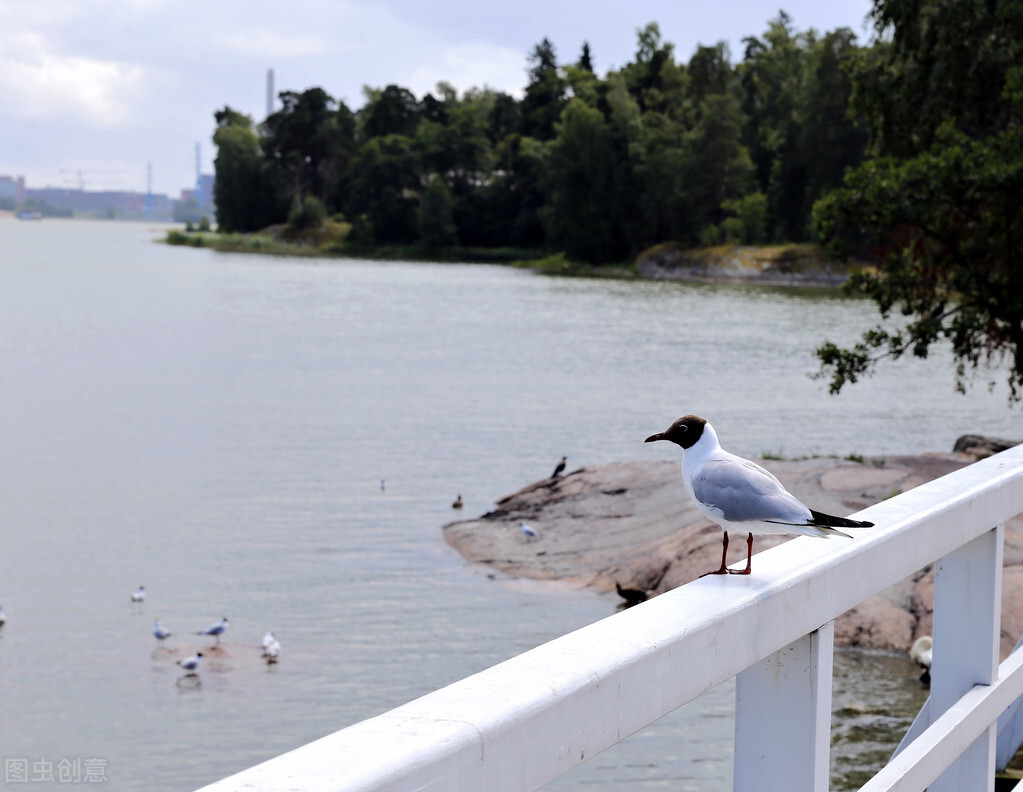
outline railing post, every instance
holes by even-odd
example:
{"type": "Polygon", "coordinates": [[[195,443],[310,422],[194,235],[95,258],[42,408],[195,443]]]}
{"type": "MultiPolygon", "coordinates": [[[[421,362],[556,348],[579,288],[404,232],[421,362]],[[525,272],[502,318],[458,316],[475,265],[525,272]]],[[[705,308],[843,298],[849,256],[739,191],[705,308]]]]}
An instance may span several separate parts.
{"type": "MultiPolygon", "coordinates": [[[[935,566],[934,622],[933,633],[934,642],[931,691],[931,718],[936,719],[951,708],[972,686],[993,684],[998,674],[1003,550],[1003,525],[993,529],[938,560],[935,566]]],[[[959,792],[963,790],[992,789],[995,766],[996,724],[994,723],[929,786],[930,792],[959,792]]]]}
{"type": "Polygon", "coordinates": [[[806,635],[737,675],[733,789],[738,792],[826,792],[829,783],[830,741],[834,624],[830,622],[814,632],[806,635]]]}

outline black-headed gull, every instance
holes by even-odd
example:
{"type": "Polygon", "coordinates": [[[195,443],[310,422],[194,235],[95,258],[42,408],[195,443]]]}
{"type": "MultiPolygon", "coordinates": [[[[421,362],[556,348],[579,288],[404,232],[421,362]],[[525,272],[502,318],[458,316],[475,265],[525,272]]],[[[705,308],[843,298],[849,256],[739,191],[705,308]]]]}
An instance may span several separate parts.
{"type": "Polygon", "coordinates": [[[219,622],[215,623],[204,630],[195,633],[199,635],[208,635],[216,637],[217,643],[219,643],[220,635],[225,632],[229,625],[229,621],[227,617],[223,617],[219,622]]]}
{"type": "Polygon", "coordinates": [[[274,637],[264,648],[263,655],[266,659],[268,663],[272,664],[278,662],[280,650],[280,642],[274,637]]]}
{"type": "Polygon", "coordinates": [[[145,598],[145,591],[144,586],[140,585],[136,591],[131,594],[131,601],[137,603],[144,602],[145,598]]]}
{"type": "Polygon", "coordinates": [[[565,469],[567,462],[567,457],[563,456],[552,473],[551,478],[555,478],[561,475],[565,469]]]}
{"type": "Polygon", "coordinates": [[[645,442],[665,440],[675,443],[684,450],[682,465],[683,480],[698,509],[707,517],[721,526],[724,532],[721,568],[707,574],[750,574],[753,539],[754,534],[798,534],[815,537],[850,536],[837,529],[873,527],[873,523],[832,516],[812,510],[785,489],[775,476],[756,463],[723,450],[710,423],[694,414],[676,420],[666,431],[648,437],[645,442]],[[726,565],[729,530],[747,531],[747,563],[744,570],[729,570],[726,565]]]}
{"type": "Polygon", "coordinates": [[[171,636],[172,633],[165,629],[157,618],[154,625],[153,634],[157,640],[161,641],[171,636]]]}
{"type": "Polygon", "coordinates": [[[261,644],[264,654],[268,646],[276,640],[274,633],[271,631],[267,631],[263,636],[261,644]]]}
{"type": "Polygon", "coordinates": [[[199,667],[203,655],[201,652],[197,652],[192,656],[177,660],[176,663],[190,675],[195,674],[199,667]]]}

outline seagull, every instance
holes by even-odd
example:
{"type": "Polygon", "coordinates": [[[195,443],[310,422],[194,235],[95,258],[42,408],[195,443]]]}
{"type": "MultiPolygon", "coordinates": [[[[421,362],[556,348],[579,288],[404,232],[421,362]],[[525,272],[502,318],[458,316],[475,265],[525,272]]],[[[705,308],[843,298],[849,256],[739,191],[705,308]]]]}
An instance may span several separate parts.
{"type": "Polygon", "coordinates": [[[873,523],[832,516],[811,510],[786,490],[775,476],[754,462],[734,455],[722,449],[715,431],[709,422],[695,415],[687,415],[675,421],[666,431],[649,436],[645,442],[665,440],[675,443],[683,449],[682,473],[685,485],[700,512],[721,526],[724,532],[721,568],[705,574],[750,574],[754,533],[767,534],[798,534],[823,538],[833,535],[851,537],[838,528],[872,528],[873,523]],[[731,570],[725,565],[729,530],[747,531],[747,563],[744,570],[731,570]]]}
{"type": "Polygon", "coordinates": [[[223,617],[219,622],[215,623],[204,630],[196,633],[198,635],[206,635],[215,636],[218,644],[219,644],[220,636],[229,626],[229,621],[227,617],[223,617]]]}
{"type": "Polygon", "coordinates": [[[456,499],[452,504],[452,508],[457,509],[461,509],[464,505],[461,494],[459,494],[456,499]]]}
{"type": "Polygon", "coordinates": [[[144,586],[140,585],[136,591],[131,594],[131,601],[137,603],[144,602],[145,598],[145,591],[144,586]]]}
{"type": "Polygon", "coordinates": [[[280,643],[275,637],[264,649],[264,656],[269,664],[275,664],[278,660],[280,649],[280,643]]]}
{"type": "Polygon", "coordinates": [[[563,456],[552,473],[551,478],[555,478],[561,475],[565,469],[567,461],[567,457],[563,456]]]}
{"type": "Polygon", "coordinates": [[[930,635],[919,637],[913,644],[910,650],[910,657],[914,661],[924,670],[920,677],[920,681],[924,683],[930,683],[930,673],[932,660],[933,640],[930,635]]]}
{"type": "Polygon", "coordinates": [[[276,641],[276,637],[272,631],[267,631],[264,635],[261,644],[263,651],[265,657],[267,648],[275,641],[276,641]]]}
{"type": "Polygon", "coordinates": [[[172,633],[165,629],[157,618],[154,625],[153,634],[157,640],[161,641],[172,635],[172,633]]]}
{"type": "Polygon", "coordinates": [[[520,531],[527,542],[539,538],[540,536],[539,532],[524,522],[520,522],[520,531]]]}
{"type": "Polygon", "coordinates": [[[176,663],[182,668],[188,672],[188,675],[194,675],[198,669],[203,655],[201,652],[197,652],[192,656],[177,660],[176,663]]]}

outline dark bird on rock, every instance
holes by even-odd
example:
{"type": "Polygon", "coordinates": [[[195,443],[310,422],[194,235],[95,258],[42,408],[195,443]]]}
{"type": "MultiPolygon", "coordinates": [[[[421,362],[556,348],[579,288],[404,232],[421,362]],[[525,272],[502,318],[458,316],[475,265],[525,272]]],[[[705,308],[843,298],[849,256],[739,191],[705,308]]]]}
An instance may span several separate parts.
{"type": "Polygon", "coordinates": [[[566,456],[563,456],[551,475],[551,478],[555,478],[560,476],[566,468],[567,458],[566,456]]]}
{"type": "Polygon", "coordinates": [[[836,535],[852,538],[839,529],[871,528],[874,523],[833,516],[812,510],[787,491],[775,476],[758,464],[723,450],[710,423],[696,415],[687,415],[675,421],[666,431],[648,437],[645,442],[665,440],[675,443],[683,449],[682,473],[685,485],[700,512],[721,526],[724,532],[721,567],[707,574],[750,574],[754,534],[796,534],[823,538],[836,535]],[[747,562],[744,570],[727,569],[726,558],[730,530],[747,532],[747,562]]]}
{"type": "Polygon", "coordinates": [[[648,592],[645,590],[630,588],[623,588],[616,580],[616,590],[618,594],[624,601],[625,607],[630,607],[640,603],[648,599],[648,592]]]}

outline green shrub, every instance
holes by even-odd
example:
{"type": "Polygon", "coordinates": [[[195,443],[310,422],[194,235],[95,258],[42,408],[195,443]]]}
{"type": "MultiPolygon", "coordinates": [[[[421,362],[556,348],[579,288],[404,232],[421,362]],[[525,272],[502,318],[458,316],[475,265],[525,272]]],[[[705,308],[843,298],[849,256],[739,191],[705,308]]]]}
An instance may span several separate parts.
{"type": "Polygon", "coordinates": [[[314,196],[308,196],[300,203],[297,195],[288,216],[288,224],[295,230],[302,230],[318,228],[322,227],[327,215],[326,209],[321,201],[314,196]]]}

